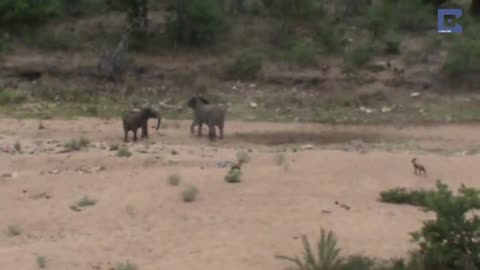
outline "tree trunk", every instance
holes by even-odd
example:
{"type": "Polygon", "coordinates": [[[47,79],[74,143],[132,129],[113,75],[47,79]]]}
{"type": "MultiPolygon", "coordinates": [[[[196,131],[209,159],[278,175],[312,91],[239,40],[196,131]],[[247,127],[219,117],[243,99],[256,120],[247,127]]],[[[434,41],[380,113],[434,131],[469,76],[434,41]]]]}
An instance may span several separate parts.
{"type": "Polygon", "coordinates": [[[475,16],[480,16],[480,0],[472,0],[471,5],[471,14],[475,16]]]}

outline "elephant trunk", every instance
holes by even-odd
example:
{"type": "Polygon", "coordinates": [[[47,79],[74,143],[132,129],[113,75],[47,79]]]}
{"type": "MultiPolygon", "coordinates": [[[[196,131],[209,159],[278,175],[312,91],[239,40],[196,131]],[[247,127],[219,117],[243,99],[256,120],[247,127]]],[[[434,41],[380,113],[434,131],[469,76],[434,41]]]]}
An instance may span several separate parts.
{"type": "Polygon", "coordinates": [[[161,117],[159,114],[157,118],[158,118],[158,120],[156,130],[160,130],[159,129],[161,122],[161,117]]]}

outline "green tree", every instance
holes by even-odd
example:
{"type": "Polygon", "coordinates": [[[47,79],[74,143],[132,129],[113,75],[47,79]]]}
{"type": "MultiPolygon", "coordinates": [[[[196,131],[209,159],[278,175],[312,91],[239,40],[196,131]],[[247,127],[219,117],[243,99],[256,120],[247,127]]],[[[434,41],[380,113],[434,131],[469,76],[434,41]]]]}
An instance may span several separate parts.
{"type": "Polygon", "coordinates": [[[148,22],[149,0],[106,0],[108,6],[113,9],[125,11],[127,15],[128,22],[132,25],[136,25],[135,29],[143,32],[147,30],[148,26],[148,22]]]}
{"type": "Polygon", "coordinates": [[[175,15],[167,19],[168,36],[176,42],[186,44],[202,44],[214,42],[219,32],[224,28],[225,23],[220,4],[218,0],[178,0],[174,2],[175,10],[175,15]]]}
{"type": "Polygon", "coordinates": [[[0,0],[0,27],[7,28],[21,25],[24,26],[34,26],[46,21],[47,19],[60,13],[63,7],[62,0],[44,0],[40,1],[22,0],[0,0]]]}
{"type": "Polygon", "coordinates": [[[421,230],[412,234],[414,240],[419,243],[420,249],[420,253],[423,257],[425,269],[445,270],[466,269],[480,269],[480,217],[471,211],[475,209],[480,209],[480,191],[462,185],[458,190],[459,195],[455,195],[449,190],[447,185],[437,181],[437,190],[427,194],[426,203],[426,211],[433,211],[436,215],[436,219],[425,221],[421,230]]]}

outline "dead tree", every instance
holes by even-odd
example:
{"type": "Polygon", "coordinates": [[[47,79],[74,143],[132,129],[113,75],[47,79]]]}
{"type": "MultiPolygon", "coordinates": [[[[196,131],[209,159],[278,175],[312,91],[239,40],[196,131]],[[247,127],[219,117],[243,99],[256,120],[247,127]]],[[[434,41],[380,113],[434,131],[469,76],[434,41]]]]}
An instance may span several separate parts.
{"type": "Polygon", "coordinates": [[[125,75],[128,70],[129,61],[128,60],[128,45],[130,34],[137,25],[139,23],[136,21],[127,28],[127,29],[122,35],[121,39],[113,51],[109,50],[105,50],[102,54],[97,65],[97,70],[100,75],[101,76],[113,81],[114,82],[122,81],[125,75]]]}

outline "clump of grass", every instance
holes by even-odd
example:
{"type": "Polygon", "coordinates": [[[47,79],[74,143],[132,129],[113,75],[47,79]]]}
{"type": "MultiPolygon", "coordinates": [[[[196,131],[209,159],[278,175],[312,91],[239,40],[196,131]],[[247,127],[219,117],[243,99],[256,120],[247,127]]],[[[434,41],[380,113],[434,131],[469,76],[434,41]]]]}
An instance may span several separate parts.
{"type": "Polygon", "coordinates": [[[131,205],[127,205],[126,207],[126,211],[128,215],[132,218],[135,217],[136,213],[135,214],[135,210],[131,205]]]}
{"type": "Polygon", "coordinates": [[[14,147],[15,151],[19,153],[22,151],[22,147],[20,142],[16,141],[18,142],[15,142],[14,147]]]}
{"type": "Polygon", "coordinates": [[[337,247],[337,241],[335,235],[330,230],[328,233],[322,229],[321,232],[321,239],[317,243],[317,250],[313,250],[306,236],[302,234],[302,241],[304,249],[303,252],[303,257],[290,257],[281,255],[277,255],[275,258],[289,261],[295,264],[298,269],[324,270],[327,269],[341,269],[341,259],[339,255],[340,251],[337,247]]]}
{"type": "Polygon", "coordinates": [[[397,204],[406,204],[416,206],[426,206],[426,199],[429,192],[424,190],[415,190],[409,191],[404,188],[397,187],[380,193],[380,200],[381,202],[397,204]]]}
{"type": "Polygon", "coordinates": [[[449,47],[448,51],[448,55],[443,67],[443,69],[446,73],[446,74],[452,78],[459,78],[467,75],[479,73],[477,72],[480,71],[480,46],[476,40],[465,40],[456,42],[449,47]]]}
{"type": "Polygon", "coordinates": [[[117,152],[117,156],[120,157],[130,157],[132,155],[128,148],[126,147],[120,147],[117,152]]]}
{"type": "Polygon", "coordinates": [[[177,174],[173,174],[169,176],[168,179],[169,184],[173,186],[178,186],[180,182],[181,179],[179,175],[177,174]]]}
{"type": "Polygon", "coordinates": [[[21,235],[23,233],[23,229],[19,226],[14,224],[8,226],[7,231],[8,236],[12,237],[21,235]]]}
{"type": "Polygon", "coordinates": [[[401,38],[398,34],[391,32],[386,35],[384,40],[385,46],[385,48],[384,49],[386,54],[398,54],[400,51],[401,42],[401,38]]]}
{"type": "Polygon", "coordinates": [[[237,169],[233,169],[235,170],[231,170],[225,175],[224,180],[229,183],[237,183],[241,181],[241,171],[237,169]]]}
{"type": "Polygon", "coordinates": [[[88,197],[89,196],[84,196],[81,200],[77,202],[76,206],[80,207],[84,207],[93,206],[97,203],[97,201],[88,197]]]}
{"type": "Polygon", "coordinates": [[[90,143],[89,140],[83,137],[82,137],[78,139],[73,139],[65,143],[64,144],[64,148],[65,148],[70,151],[79,151],[84,148],[88,147],[89,143],[90,143]]]}
{"type": "Polygon", "coordinates": [[[15,105],[23,103],[27,100],[27,96],[23,93],[11,90],[0,90],[0,105],[15,105]]]}
{"type": "Polygon", "coordinates": [[[43,256],[37,256],[36,261],[38,267],[42,269],[46,268],[47,263],[46,262],[46,258],[43,256]]]}
{"type": "Polygon", "coordinates": [[[195,186],[188,186],[182,193],[182,197],[184,202],[192,202],[196,200],[197,196],[199,191],[198,190],[195,186]]]}
{"type": "Polygon", "coordinates": [[[117,270],[137,270],[138,268],[135,264],[128,261],[127,262],[119,264],[116,269],[117,270]]]}
{"type": "Polygon", "coordinates": [[[248,153],[244,151],[239,151],[238,153],[237,151],[236,157],[238,162],[245,163],[249,161],[250,159],[250,157],[248,153]]]}
{"type": "Polygon", "coordinates": [[[280,153],[276,155],[275,156],[274,160],[276,165],[279,166],[283,166],[281,165],[285,164],[286,158],[284,154],[282,153],[280,153]]]}

